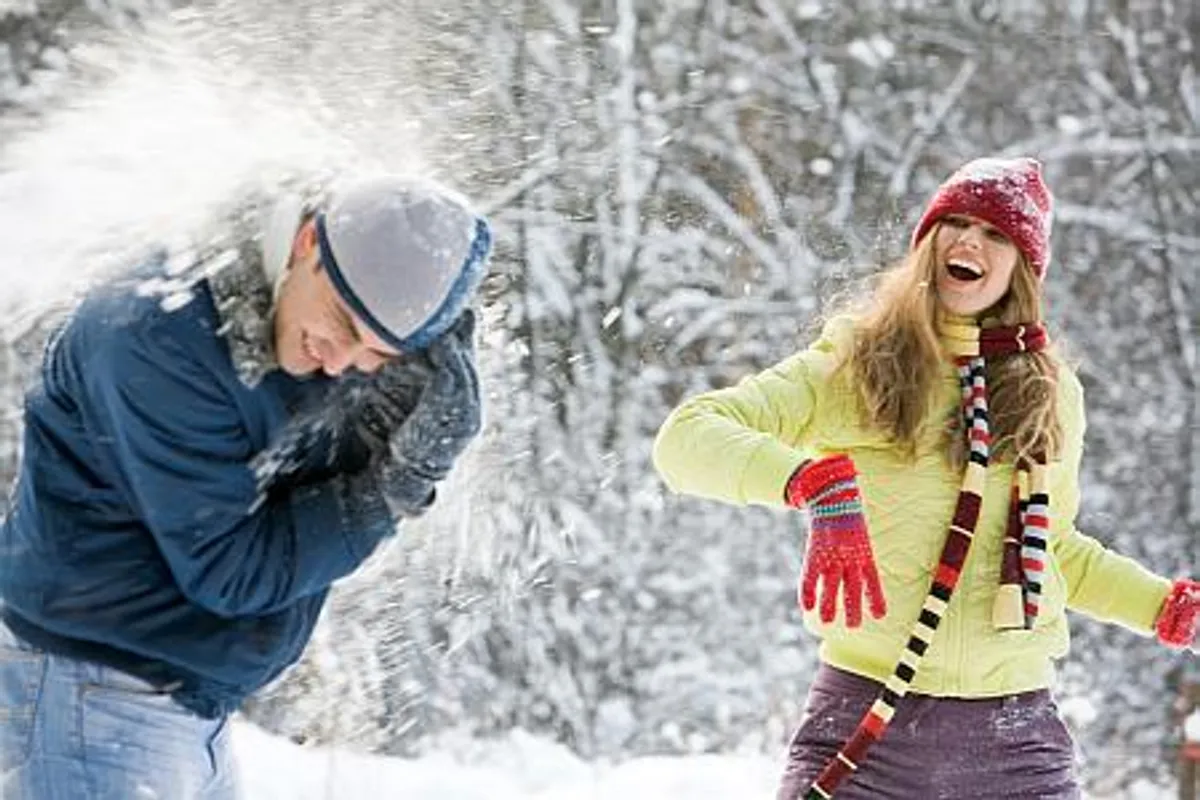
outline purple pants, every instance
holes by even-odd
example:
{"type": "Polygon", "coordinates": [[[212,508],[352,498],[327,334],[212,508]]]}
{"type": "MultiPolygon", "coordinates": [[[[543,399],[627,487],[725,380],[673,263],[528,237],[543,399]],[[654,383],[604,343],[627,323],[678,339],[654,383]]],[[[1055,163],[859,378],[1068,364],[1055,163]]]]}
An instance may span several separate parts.
{"type": "MultiPolygon", "coordinates": [[[[915,798],[957,800],[1077,800],[1082,796],[1076,779],[1074,744],[1048,691],[1037,691],[999,698],[970,700],[910,694],[900,701],[894,719],[879,742],[873,745],[860,769],[845,780],[834,794],[835,800],[911,800],[915,798]]],[[[802,797],[823,768],[849,738],[880,691],[880,683],[822,665],[810,690],[802,723],[792,739],[777,800],[795,800],[802,797]]]]}

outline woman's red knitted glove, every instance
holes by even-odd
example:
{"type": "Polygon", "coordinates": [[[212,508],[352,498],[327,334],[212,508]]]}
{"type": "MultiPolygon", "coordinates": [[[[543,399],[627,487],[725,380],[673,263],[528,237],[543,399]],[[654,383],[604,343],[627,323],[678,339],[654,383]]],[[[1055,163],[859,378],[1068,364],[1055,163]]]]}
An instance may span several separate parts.
{"type": "Polygon", "coordinates": [[[862,621],[862,595],[866,594],[872,617],[881,618],[886,612],[886,604],[868,536],[861,495],[857,483],[855,466],[848,456],[838,455],[803,463],[793,474],[786,485],[785,498],[789,505],[807,510],[811,522],[800,590],[801,605],[807,612],[816,607],[818,584],[823,582],[819,617],[827,624],[834,620],[839,589],[843,590],[847,627],[858,627],[862,621]]]}
{"type": "Polygon", "coordinates": [[[1173,584],[1172,591],[1164,602],[1155,626],[1155,630],[1158,640],[1167,646],[1183,649],[1188,648],[1195,649],[1197,645],[1197,622],[1200,617],[1200,582],[1188,579],[1179,579],[1173,584]]]}

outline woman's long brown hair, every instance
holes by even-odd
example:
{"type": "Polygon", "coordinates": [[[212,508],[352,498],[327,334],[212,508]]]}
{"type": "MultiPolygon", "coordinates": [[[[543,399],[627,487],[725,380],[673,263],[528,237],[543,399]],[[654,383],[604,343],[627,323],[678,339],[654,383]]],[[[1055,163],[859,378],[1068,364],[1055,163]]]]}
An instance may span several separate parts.
{"type": "MultiPolygon", "coordinates": [[[[851,369],[868,424],[880,431],[912,457],[931,423],[946,431],[946,451],[952,464],[963,466],[966,456],[962,417],[956,408],[949,420],[938,418],[933,403],[947,358],[939,342],[936,324],[936,263],[933,244],[940,225],[936,225],[899,263],[881,274],[867,302],[854,310],[857,336],[841,368],[851,369]]],[[[1044,351],[990,359],[986,368],[994,458],[1009,460],[1039,456],[1054,460],[1059,454],[1064,436],[1057,410],[1058,353],[1051,347],[1044,351]]],[[[1043,321],[1040,285],[1030,266],[1021,255],[1008,293],[979,320],[985,328],[1043,321]]]]}

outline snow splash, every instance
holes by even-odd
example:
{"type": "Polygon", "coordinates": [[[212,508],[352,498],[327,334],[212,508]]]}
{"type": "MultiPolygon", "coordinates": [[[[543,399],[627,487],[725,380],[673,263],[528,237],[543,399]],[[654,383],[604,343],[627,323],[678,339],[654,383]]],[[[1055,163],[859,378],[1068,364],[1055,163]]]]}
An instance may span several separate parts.
{"type": "MultiPolygon", "coordinates": [[[[204,13],[178,12],[150,23],[146,31],[115,33],[72,49],[69,78],[62,81],[52,107],[34,120],[0,122],[0,237],[5,243],[0,259],[2,335],[9,336],[43,310],[66,301],[151,245],[173,246],[189,240],[237,196],[268,188],[295,174],[349,174],[380,170],[417,175],[430,173],[418,111],[399,102],[363,110],[357,117],[341,104],[339,96],[302,73],[272,72],[265,56],[274,51],[299,50],[304,30],[283,25],[269,6],[257,7],[260,25],[273,33],[253,43],[247,40],[247,20],[231,20],[215,6],[204,13]],[[242,31],[226,28],[236,22],[242,31]]],[[[403,68],[392,62],[390,75],[375,73],[375,92],[408,84],[403,68]]]]}
{"type": "MultiPolygon", "coordinates": [[[[32,341],[81,294],[153,248],[187,253],[240,198],[268,193],[282,181],[386,171],[429,178],[465,188],[470,148],[443,128],[450,124],[427,110],[414,88],[422,84],[411,73],[421,56],[418,26],[404,25],[405,7],[388,8],[386,24],[349,2],[330,9],[316,2],[260,3],[220,0],[152,21],[144,31],[111,33],[74,46],[55,95],[36,118],[0,118],[0,242],[0,343],[32,341]]],[[[366,658],[387,664],[390,677],[402,671],[396,664],[420,657],[404,654],[403,619],[396,621],[394,593],[402,580],[439,587],[463,570],[479,574],[497,573],[496,525],[488,527],[475,506],[478,486],[490,484],[489,445],[482,441],[451,476],[436,508],[337,592],[310,656],[319,665],[322,650],[342,652],[351,675],[368,673],[366,658]],[[363,649],[346,648],[347,628],[363,631],[363,649]],[[379,613],[363,623],[363,602],[370,600],[379,613]]],[[[505,367],[494,343],[503,336],[485,311],[479,348],[485,386],[505,367]]],[[[441,595],[408,590],[415,620],[425,619],[441,595]]],[[[375,694],[388,675],[373,674],[362,681],[367,707],[380,705],[375,694]]],[[[336,706],[334,695],[319,693],[321,706],[336,706]]],[[[325,721],[331,712],[323,707],[311,716],[325,721]]],[[[444,102],[470,102],[465,92],[444,102]]]]}

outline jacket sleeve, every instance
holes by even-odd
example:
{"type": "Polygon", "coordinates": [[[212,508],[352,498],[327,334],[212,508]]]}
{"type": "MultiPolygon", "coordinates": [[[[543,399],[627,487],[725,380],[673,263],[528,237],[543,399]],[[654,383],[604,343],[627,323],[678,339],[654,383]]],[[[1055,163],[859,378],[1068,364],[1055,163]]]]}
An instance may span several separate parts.
{"type": "Polygon", "coordinates": [[[1074,523],[1080,502],[1078,476],[1082,455],[1085,414],[1082,387],[1073,373],[1063,369],[1061,403],[1066,441],[1064,463],[1070,474],[1068,494],[1062,500],[1063,513],[1055,516],[1056,526],[1052,540],[1052,553],[1067,583],[1067,607],[1101,621],[1116,623],[1139,633],[1152,633],[1159,611],[1171,588],[1170,581],[1151,572],[1134,560],[1111,551],[1095,539],[1078,531],[1074,523]]]}
{"type": "Polygon", "coordinates": [[[1058,544],[1056,555],[1068,585],[1068,607],[1101,621],[1116,623],[1142,634],[1152,633],[1160,610],[1171,589],[1170,581],[1151,572],[1132,559],[1116,554],[1092,538],[1072,529],[1058,544]]]}
{"type": "Polygon", "coordinates": [[[837,347],[829,326],[821,338],[809,348],[760,373],[745,378],[735,386],[705,393],[687,399],[668,416],[654,441],[653,458],[656,469],[672,491],[739,504],[753,504],[783,507],[786,481],[802,462],[813,455],[803,444],[837,347]]]}
{"type": "Polygon", "coordinates": [[[149,530],[182,592],[193,602],[219,616],[234,617],[270,614],[321,590],[355,569],[395,527],[380,493],[371,490],[363,476],[337,476],[321,482],[259,491],[237,409],[201,359],[161,331],[122,338],[86,368],[99,428],[104,431],[132,509],[149,530]]]}

